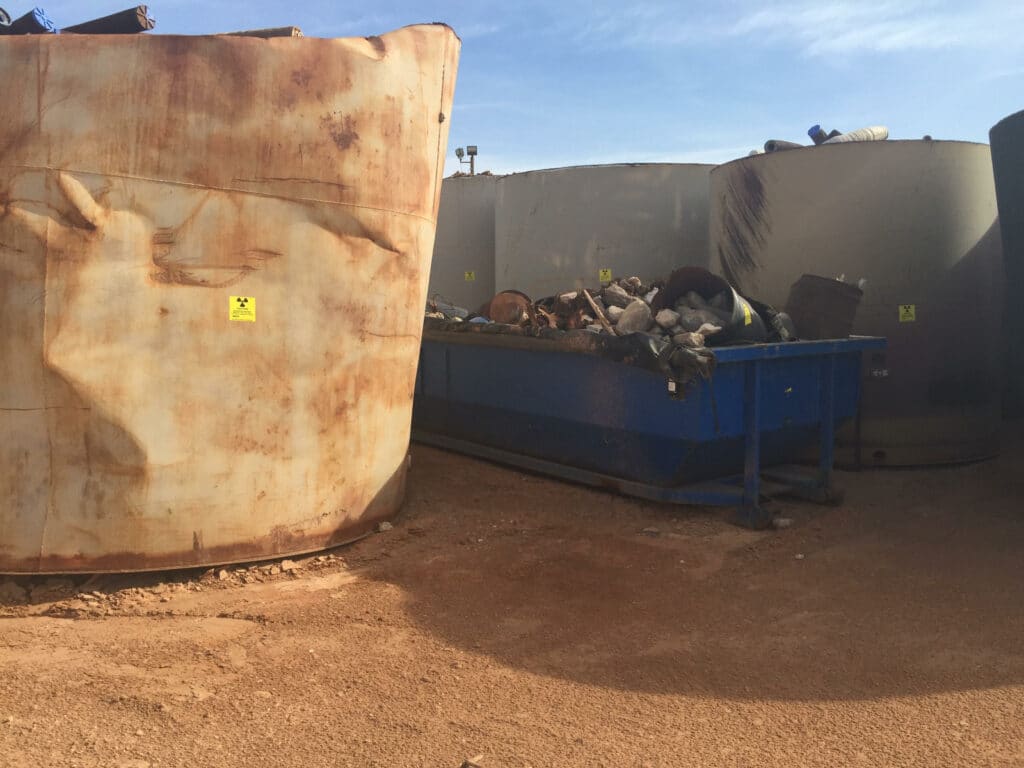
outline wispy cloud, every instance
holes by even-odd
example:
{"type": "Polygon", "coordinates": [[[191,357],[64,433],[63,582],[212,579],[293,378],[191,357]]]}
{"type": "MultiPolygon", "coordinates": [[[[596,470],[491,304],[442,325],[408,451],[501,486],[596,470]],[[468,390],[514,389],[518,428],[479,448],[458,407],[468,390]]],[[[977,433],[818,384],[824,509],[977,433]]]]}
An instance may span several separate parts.
{"type": "Polygon", "coordinates": [[[574,26],[568,36],[577,43],[588,47],[595,46],[618,48],[672,45],[705,41],[712,37],[724,35],[728,28],[720,19],[691,8],[683,9],[675,3],[646,2],[637,4],[608,7],[595,6],[579,19],[573,17],[574,26]]]}
{"type": "Polygon", "coordinates": [[[1024,78],[1024,67],[1004,69],[989,72],[978,78],[980,82],[987,82],[1004,79],[1024,78]]]}
{"type": "Polygon", "coordinates": [[[502,30],[501,25],[490,23],[477,22],[463,25],[456,24],[453,28],[462,40],[468,40],[492,35],[502,30]]]}
{"type": "Polygon", "coordinates": [[[1024,12],[1020,5],[984,0],[966,4],[949,0],[884,0],[875,4],[842,0],[834,2],[799,1],[753,10],[722,5],[711,8],[681,6],[675,3],[648,2],[633,6],[595,8],[586,21],[573,31],[572,40],[587,46],[607,46],[616,48],[717,45],[737,42],[794,49],[808,56],[931,50],[956,47],[971,48],[1018,46],[1024,12]]]}
{"type": "Polygon", "coordinates": [[[624,150],[620,152],[592,155],[582,160],[584,164],[600,165],[605,164],[636,163],[679,163],[718,164],[748,155],[753,145],[736,145],[684,151],[649,152],[624,150]]]}
{"type": "Polygon", "coordinates": [[[453,113],[476,112],[506,112],[510,111],[521,112],[528,112],[532,109],[530,106],[520,102],[506,101],[482,101],[476,102],[460,103],[457,98],[453,108],[453,113]]]}
{"type": "Polygon", "coordinates": [[[920,51],[963,46],[973,47],[991,44],[999,39],[1001,27],[997,16],[1006,14],[1005,9],[997,9],[980,4],[950,8],[937,3],[891,2],[871,5],[846,1],[830,3],[801,3],[778,6],[750,14],[740,19],[732,30],[734,34],[770,43],[796,44],[807,54],[813,56],[862,52],[920,51]]]}

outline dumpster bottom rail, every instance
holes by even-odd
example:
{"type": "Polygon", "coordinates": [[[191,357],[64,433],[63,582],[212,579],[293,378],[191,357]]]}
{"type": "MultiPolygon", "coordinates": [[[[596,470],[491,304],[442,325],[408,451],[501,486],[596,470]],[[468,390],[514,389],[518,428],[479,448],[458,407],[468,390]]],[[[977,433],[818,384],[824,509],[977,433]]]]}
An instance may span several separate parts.
{"type": "Polygon", "coordinates": [[[772,522],[772,513],[761,506],[765,493],[794,496],[821,503],[837,502],[842,496],[832,485],[834,445],[834,392],[835,356],[827,356],[820,359],[822,370],[819,407],[821,418],[818,434],[818,465],[815,469],[789,465],[763,468],[761,464],[761,361],[756,361],[747,366],[744,378],[744,470],[742,474],[677,486],[660,486],[638,482],[445,435],[413,429],[412,437],[415,441],[593,487],[602,488],[653,501],[678,504],[735,507],[733,522],[742,526],[757,529],[768,528],[772,522]]]}
{"type": "Polygon", "coordinates": [[[660,503],[701,506],[734,507],[733,522],[744,527],[762,529],[771,526],[772,513],[761,505],[765,499],[777,496],[789,496],[824,504],[838,503],[844,494],[831,483],[831,478],[811,468],[793,465],[783,465],[763,470],[755,481],[757,497],[753,500],[747,496],[747,478],[741,474],[712,481],[698,482],[676,487],[664,487],[632,481],[493,447],[433,433],[414,431],[411,438],[416,442],[583,485],[607,490],[660,503]]]}
{"type": "MultiPolygon", "coordinates": [[[[755,529],[772,525],[772,514],[762,505],[765,498],[788,495],[820,503],[837,503],[842,497],[832,484],[836,424],[856,415],[862,351],[884,347],[884,340],[864,338],[778,345],[760,345],[722,350],[714,382],[702,381],[685,401],[657,395],[658,375],[607,361],[589,362],[572,377],[565,369],[575,359],[563,355],[513,352],[476,345],[468,347],[425,336],[411,437],[416,441],[576,483],[659,502],[734,507],[734,523],[755,529]],[[612,459],[595,462],[593,449],[578,449],[583,434],[592,446],[602,434],[579,426],[592,414],[602,417],[601,403],[644,403],[626,416],[615,410],[615,420],[629,424],[643,418],[652,442],[665,433],[664,424],[679,425],[677,450],[657,466],[657,473],[627,464],[637,451],[606,452],[612,459]],[[726,462],[699,452],[709,435],[726,436],[730,442],[726,462]],[[664,467],[679,466],[690,457],[707,471],[671,474],[664,467]],[[577,388],[574,381],[602,382],[615,381],[613,389],[577,388]],[[794,466],[816,442],[817,465],[794,466]],[[534,419],[532,409],[547,409],[534,419]],[[720,385],[716,409],[715,382],[720,385]],[[558,460],[567,445],[569,456],[558,460]]],[[[616,445],[617,432],[612,437],[605,445],[616,445]]]]}

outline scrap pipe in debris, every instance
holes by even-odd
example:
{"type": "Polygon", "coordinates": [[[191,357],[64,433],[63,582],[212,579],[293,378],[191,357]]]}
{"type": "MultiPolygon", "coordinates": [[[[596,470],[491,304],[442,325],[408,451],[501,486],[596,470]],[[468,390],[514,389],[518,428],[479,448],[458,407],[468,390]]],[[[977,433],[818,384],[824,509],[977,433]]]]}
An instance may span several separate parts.
{"type": "Polygon", "coordinates": [[[825,142],[828,138],[828,134],[821,128],[820,124],[816,124],[809,128],[807,132],[809,137],[811,138],[815,145],[819,145],[825,142]]]}
{"type": "Polygon", "coordinates": [[[870,126],[841,134],[833,138],[828,139],[824,144],[833,144],[851,142],[876,141],[883,141],[888,139],[889,133],[887,127],[881,126],[870,126]]]}
{"type": "Polygon", "coordinates": [[[57,28],[49,18],[44,10],[40,8],[34,8],[33,10],[13,21],[9,25],[2,28],[0,34],[13,35],[38,34],[53,34],[57,32],[57,28]]]}
{"type": "Polygon", "coordinates": [[[764,146],[764,152],[769,153],[785,150],[795,149],[804,147],[804,145],[798,143],[781,140],[768,140],[764,146]]]}
{"type": "Polygon", "coordinates": [[[4,8],[0,8],[0,27],[7,27],[11,24],[11,19],[9,15],[4,8]]]}
{"type": "Polygon", "coordinates": [[[226,33],[221,33],[228,36],[245,36],[265,38],[284,37],[304,37],[300,28],[293,26],[282,27],[241,31],[226,33]]]}
{"type": "Polygon", "coordinates": [[[106,16],[88,21],[62,29],[62,32],[80,34],[133,34],[154,29],[155,21],[148,16],[148,6],[140,5],[106,16]]]}

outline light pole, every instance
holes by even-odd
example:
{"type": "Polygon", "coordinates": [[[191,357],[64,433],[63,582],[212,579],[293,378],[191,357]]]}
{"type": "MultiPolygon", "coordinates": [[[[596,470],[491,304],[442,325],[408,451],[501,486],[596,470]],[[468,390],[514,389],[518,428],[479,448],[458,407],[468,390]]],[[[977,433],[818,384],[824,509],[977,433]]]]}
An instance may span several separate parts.
{"type": "Polygon", "coordinates": [[[475,175],[475,158],[478,153],[478,147],[475,145],[467,145],[464,151],[463,147],[456,148],[455,153],[460,163],[464,165],[467,161],[463,159],[467,154],[469,157],[470,171],[470,175],[475,175]]]}

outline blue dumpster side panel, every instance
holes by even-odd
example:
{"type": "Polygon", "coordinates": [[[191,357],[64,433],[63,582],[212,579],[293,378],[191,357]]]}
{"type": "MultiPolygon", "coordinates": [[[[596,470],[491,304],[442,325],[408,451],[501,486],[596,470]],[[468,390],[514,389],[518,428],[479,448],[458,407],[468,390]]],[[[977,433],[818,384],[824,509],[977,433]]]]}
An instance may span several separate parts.
{"type": "MultiPolygon", "coordinates": [[[[744,379],[746,367],[758,360],[762,368],[762,465],[792,462],[816,443],[820,418],[820,387],[823,368],[821,355],[785,356],[789,351],[777,352],[781,344],[716,351],[718,364],[712,380],[693,383],[682,400],[671,397],[664,375],[598,357],[539,349],[510,348],[478,343],[423,338],[413,422],[416,431],[433,433],[643,483],[667,487],[734,474],[742,469],[744,452],[744,379]]],[[[859,393],[860,349],[835,353],[835,422],[854,417],[859,393]]]]}

